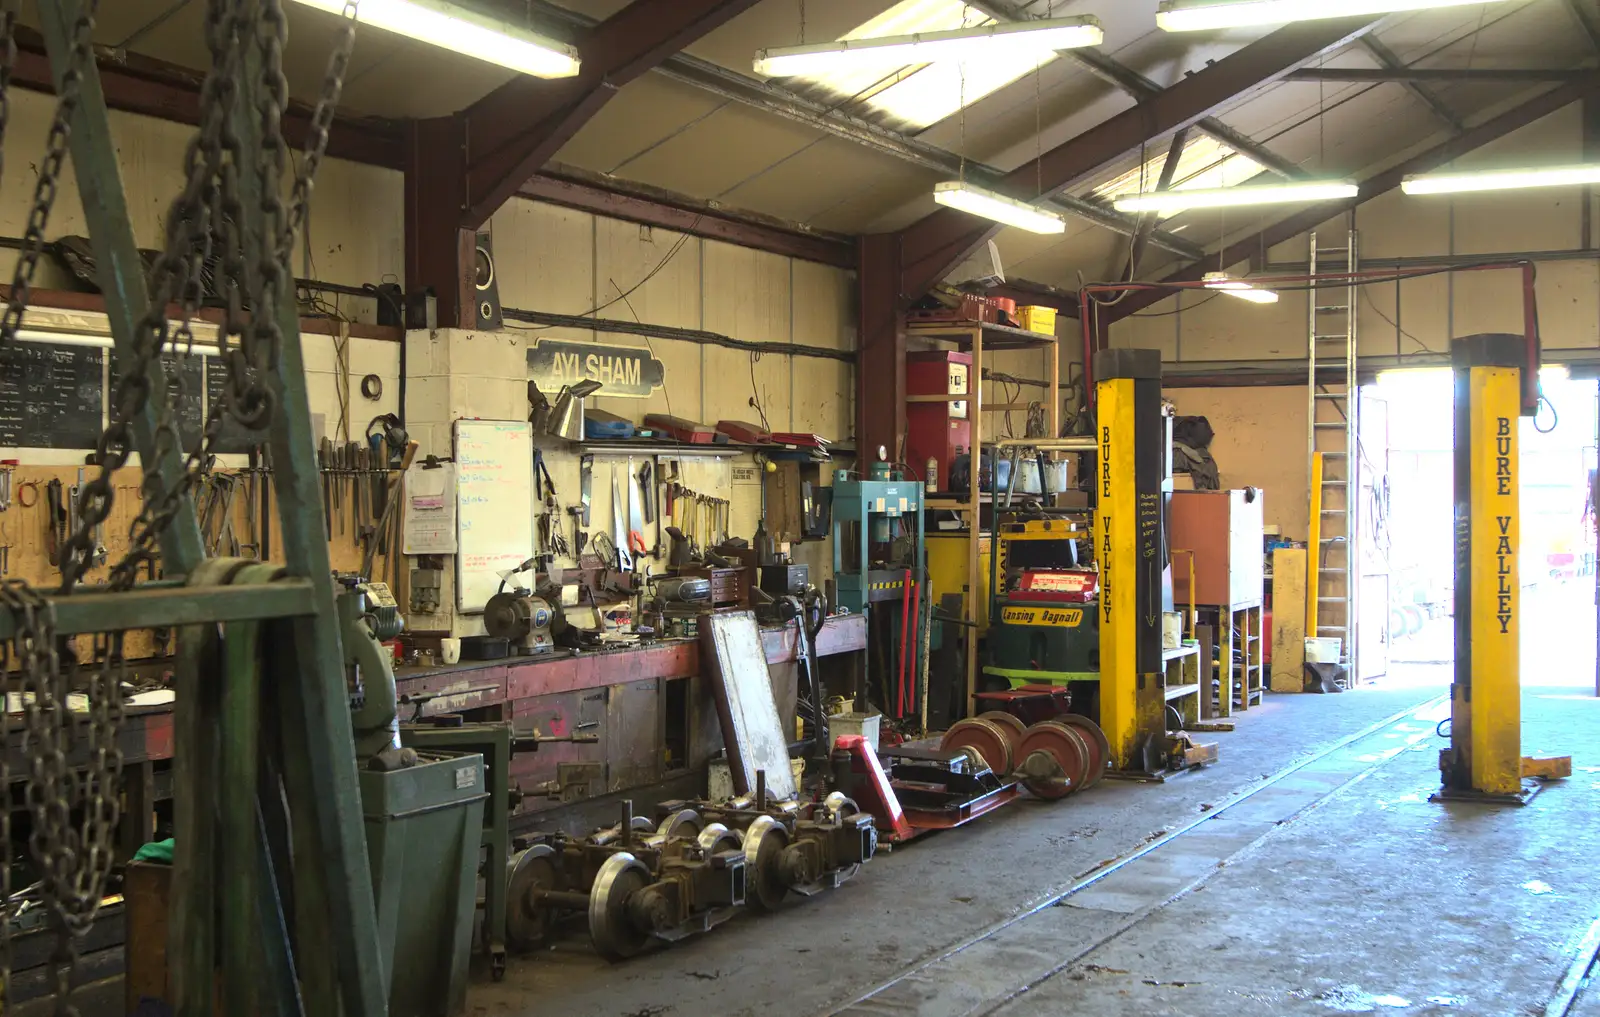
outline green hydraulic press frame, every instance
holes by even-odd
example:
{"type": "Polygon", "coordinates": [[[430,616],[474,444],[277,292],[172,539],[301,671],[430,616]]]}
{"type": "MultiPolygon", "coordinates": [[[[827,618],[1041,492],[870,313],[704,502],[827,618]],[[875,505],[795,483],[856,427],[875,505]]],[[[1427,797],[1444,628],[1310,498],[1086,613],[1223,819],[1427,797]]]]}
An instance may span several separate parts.
{"type": "MultiPolygon", "coordinates": [[[[49,596],[58,635],[149,627],[180,627],[174,743],[175,854],[171,966],[176,1012],[184,1017],[214,1013],[214,958],[220,957],[227,1012],[299,1013],[383,1017],[387,1007],[334,588],[323,527],[318,473],[293,287],[285,287],[278,307],[256,310],[276,315],[283,337],[269,381],[277,406],[269,437],[286,566],[251,581],[207,567],[193,504],[186,496],[160,542],[165,573],[187,578],[122,593],[49,596]],[[229,626],[221,652],[223,681],[217,681],[216,625],[262,621],[259,638],[267,653],[264,677],[255,665],[256,624],[229,626]],[[291,959],[280,892],[292,879],[293,952],[291,959]],[[282,781],[283,795],[257,792],[268,778],[282,781]],[[230,740],[243,732],[247,746],[230,740]]],[[[71,121],[71,155],[116,350],[127,363],[133,356],[137,324],[149,308],[143,269],[132,233],[100,78],[92,59],[81,68],[80,99],[71,121]]],[[[146,369],[151,397],[134,422],[135,446],[146,469],[157,469],[170,489],[184,471],[176,448],[158,451],[154,432],[168,393],[159,357],[146,369]]],[[[38,6],[57,91],[70,57],[81,0],[56,0],[38,6]]],[[[252,49],[230,119],[244,152],[258,151],[261,140],[255,102],[261,79],[252,49]]],[[[258,248],[263,222],[255,175],[240,173],[244,248],[258,248]]],[[[14,633],[17,619],[0,611],[0,638],[14,633]]]]}

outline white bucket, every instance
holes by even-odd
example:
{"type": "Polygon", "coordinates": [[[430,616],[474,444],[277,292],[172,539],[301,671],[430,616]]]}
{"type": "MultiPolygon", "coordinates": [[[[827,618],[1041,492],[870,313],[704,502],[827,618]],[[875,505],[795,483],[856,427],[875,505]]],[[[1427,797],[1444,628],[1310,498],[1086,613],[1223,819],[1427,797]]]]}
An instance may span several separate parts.
{"type": "Polygon", "coordinates": [[[1340,663],[1342,643],[1341,637],[1306,637],[1305,642],[1305,660],[1309,663],[1340,663]]]}

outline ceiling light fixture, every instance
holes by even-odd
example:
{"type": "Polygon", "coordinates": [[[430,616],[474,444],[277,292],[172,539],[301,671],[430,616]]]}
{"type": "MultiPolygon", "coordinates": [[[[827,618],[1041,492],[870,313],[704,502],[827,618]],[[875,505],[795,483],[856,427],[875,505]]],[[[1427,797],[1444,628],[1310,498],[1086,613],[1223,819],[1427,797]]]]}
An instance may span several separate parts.
{"type": "Polygon", "coordinates": [[[1600,183],[1600,164],[1578,164],[1563,166],[1407,176],[1403,179],[1401,187],[1405,194],[1432,194],[1502,190],[1555,186],[1587,185],[1600,183]]]}
{"type": "Polygon", "coordinates": [[[1157,14],[1157,27],[1170,32],[1193,31],[1254,26],[1333,18],[1377,15],[1397,12],[1474,5],[1483,2],[1503,2],[1503,0],[1244,0],[1240,2],[1194,2],[1190,0],[1163,0],[1157,14]]]}
{"type": "Polygon", "coordinates": [[[1054,51],[1100,45],[1105,37],[1098,20],[1090,16],[1041,19],[952,30],[765,49],[755,54],[754,69],[757,74],[773,77],[821,75],[845,69],[880,67],[887,69],[945,61],[1042,61],[1054,51]]]}
{"type": "MultiPolygon", "coordinates": [[[[501,19],[489,17],[440,0],[361,0],[357,22],[541,78],[571,77],[579,73],[580,61],[576,48],[521,29],[501,19]]],[[[344,11],[344,0],[297,0],[304,5],[336,14],[344,11]]]]}
{"type": "Polygon", "coordinates": [[[1155,212],[1164,216],[1189,209],[1248,206],[1355,198],[1358,194],[1357,184],[1341,181],[1309,181],[1278,184],[1207,189],[1156,191],[1125,195],[1115,198],[1113,207],[1122,212],[1155,212]]]}
{"type": "Polygon", "coordinates": [[[963,181],[944,181],[935,185],[933,197],[937,203],[1011,226],[1041,234],[1058,234],[1066,231],[1063,216],[1022,201],[984,189],[975,187],[963,181]]]}
{"type": "Polygon", "coordinates": [[[1208,272],[1203,277],[1203,283],[1206,288],[1216,290],[1253,303],[1266,304],[1279,302],[1279,294],[1272,290],[1258,288],[1243,280],[1233,279],[1223,272],[1208,272]]]}

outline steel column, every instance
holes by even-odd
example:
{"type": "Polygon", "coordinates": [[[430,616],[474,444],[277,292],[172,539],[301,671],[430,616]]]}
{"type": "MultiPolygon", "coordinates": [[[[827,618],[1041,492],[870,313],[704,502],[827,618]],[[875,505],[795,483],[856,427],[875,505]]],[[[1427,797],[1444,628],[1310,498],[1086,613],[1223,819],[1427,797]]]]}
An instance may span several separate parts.
{"type": "Polygon", "coordinates": [[[1520,729],[1520,631],[1518,438],[1521,410],[1521,367],[1526,355],[1522,336],[1490,333],[1452,341],[1455,388],[1454,490],[1455,512],[1455,667],[1452,695],[1451,749],[1441,759],[1445,791],[1515,800],[1522,796],[1520,729]]]}
{"type": "MultiPolygon", "coordinates": [[[[1098,389],[1097,429],[1098,449],[1094,531],[1100,575],[1100,725],[1110,741],[1114,770],[1145,774],[1162,768],[1165,754],[1165,713],[1161,679],[1162,481],[1163,464],[1159,350],[1103,350],[1093,357],[1098,389]]],[[[1210,682],[1202,675],[1202,695],[1210,682]]]]}
{"type": "Polygon", "coordinates": [[[431,288],[436,300],[437,325],[470,330],[477,327],[474,277],[476,240],[474,231],[462,228],[459,222],[467,200],[465,169],[466,148],[465,121],[460,115],[412,121],[406,125],[404,172],[404,236],[405,286],[408,292],[431,288]]]}
{"type": "Polygon", "coordinates": [[[856,439],[859,461],[864,466],[876,461],[878,446],[883,446],[893,459],[898,453],[905,435],[906,345],[903,316],[905,308],[898,286],[901,275],[898,235],[877,234],[860,237],[857,280],[859,349],[856,370],[856,439]]]}

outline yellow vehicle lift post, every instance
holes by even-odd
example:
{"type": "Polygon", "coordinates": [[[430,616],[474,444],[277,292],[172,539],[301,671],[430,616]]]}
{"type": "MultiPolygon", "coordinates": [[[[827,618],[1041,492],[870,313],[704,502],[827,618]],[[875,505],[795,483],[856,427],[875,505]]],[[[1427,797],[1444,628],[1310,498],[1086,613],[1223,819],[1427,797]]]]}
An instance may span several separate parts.
{"type": "MultiPolygon", "coordinates": [[[[1453,340],[1455,548],[1454,577],[1455,658],[1451,716],[1451,746],[1441,752],[1442,789],[1434,798],[1524,804],[1541,786],[1532,774],[1561,775],[1561,760],[1525,760],[1521,753],[1520,622],[1519,536],[1520,530],[1518,429],[1522,412],[1522,373],[1528,360],[1525,340],[1518,334],[1481,334],[1453,340]]],[[[1570,757],[1565,757],[1565,771],[1570,774],[1570,757]]]]}
{"type": "Polygon", "coordinates": [[[1161,413],[1161,363],[1159,350],[1116,349],[1095,352],[1092,369],[1097,382],[1097,463],[1095,521],[1096,558],[1100,569],[1100,725],[1110,741],[1113,770],[1133,775],[1153,775],[1165,767],[1167,741],[1164,698],[1160,680],[1162,668],[1162,576],[1165,565],[1161,484],[1165,473],[1164,428],[1161,413]]]}

